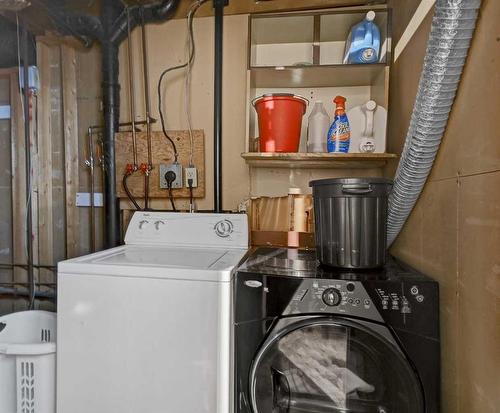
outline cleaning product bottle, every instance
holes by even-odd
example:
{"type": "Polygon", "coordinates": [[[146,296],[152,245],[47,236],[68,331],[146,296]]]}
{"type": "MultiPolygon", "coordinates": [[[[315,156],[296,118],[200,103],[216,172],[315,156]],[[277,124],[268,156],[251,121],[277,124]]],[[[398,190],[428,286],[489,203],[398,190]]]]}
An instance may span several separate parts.
{"type": "Polygon", "coordinates": [[[327,148],[329,152],[341,152],[346,153],[349,151],[350,141],[350,128],[348,119],[345,110],[345,106],[346,98],[342,96],[336,96],[334,100],[336,107],[334,116],[334,120],[328,132],[327,148]]]}
{"type": "Polygon", "coordinates": [[[375,16],[375,11],[369,11],[366,15],[365,19],[359,23],[353,26],[346,41],[344,60],[344,64],[351,63],[375,63],[379,61],[380,49],[380,30],[374,22],[375,16]]]}
{"type": "Polygon", "coordinates": [[[330,118],[323,105],[323,101],[317,100],[308,119],[308,128],[307,151],[310,152],[327,152],[326,138],[330,125],[330,118]]]}

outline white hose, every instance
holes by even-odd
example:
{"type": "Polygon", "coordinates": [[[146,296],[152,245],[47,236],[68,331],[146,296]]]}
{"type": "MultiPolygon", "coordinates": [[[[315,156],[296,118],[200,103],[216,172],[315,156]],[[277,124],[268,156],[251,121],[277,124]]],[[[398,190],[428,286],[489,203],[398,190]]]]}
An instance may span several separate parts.
{"type": "Polygon", "coordinates": [[[416,98],[405,143],[394,181],[394,186],[389,199],[388,226],[388,247],[392,244],[398,235],[416,203],[431,170],[445,130],[473,35],[481,0],[437,0],[421,76],[416,98]]]}

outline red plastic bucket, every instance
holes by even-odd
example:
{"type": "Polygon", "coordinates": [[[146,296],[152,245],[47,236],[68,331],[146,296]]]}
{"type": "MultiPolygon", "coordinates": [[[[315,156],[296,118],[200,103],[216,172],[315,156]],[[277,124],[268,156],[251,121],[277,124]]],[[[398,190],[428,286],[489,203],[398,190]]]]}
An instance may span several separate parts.
{"type": "Polygon", "coordinates": [[[260,140],[260,152],[298,152],[299,147],[302,123],[302,118],[305,114],[308,103],[307,99],[303,97],[291,94],[269,94],[257,98],[252,102],[258,115],[258,119],[260,140]]]}

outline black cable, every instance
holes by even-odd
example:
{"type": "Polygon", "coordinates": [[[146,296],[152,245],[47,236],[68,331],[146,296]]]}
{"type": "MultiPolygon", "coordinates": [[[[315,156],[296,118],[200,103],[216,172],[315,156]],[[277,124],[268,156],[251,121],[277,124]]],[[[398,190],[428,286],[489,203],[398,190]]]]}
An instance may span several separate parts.
{"type": "Polygon", "coordinates": [[[177,210],[175,206],[173,194],[172,190],[172,186],[170,184],[168,188],[169,193],[169,197],[173,212],[177,212],[177,210]]]}
{"type": "Polygon", "coordinates": [[[162,95],[161,90],[162,82],[164,78],[169,72],[184,68],[191,64],[194,58],[195,52],[194,32],[193,27],[193,19],[194,15],[197,10],[205,1],[198,3],[194,9],[188,14],[188,27],[190,34],[191,46],[190,51],[190,55],[187,62],[183,64],[171,67],[164,70],[160,75],[157,87],[158,101],[158,109],[160,117],[162,129],[163,134],[172,146],[174,151],[175,161],[179,160],[178,159],[178,153],[177,148],[173,140],[168,134],[166,130],[165,122],[165,118],[162,107],[162,95]]]}
{"type": "Polygon", "coordinates": [[[190,212],[194,212],[193,209],[194,200],[193,189],[193,181],[192,179],[188,179],[188,184],[190,196],[190,212]]]}
{"type": "Polygon", "coordinates": [[[127,181],[127,180],[130,175],[131,174],[124,174],[123,179],[123,187],[129,199],[133,204],[137,210],[141,210],[141,208],[131,193],[128,188],[127,181]]]}

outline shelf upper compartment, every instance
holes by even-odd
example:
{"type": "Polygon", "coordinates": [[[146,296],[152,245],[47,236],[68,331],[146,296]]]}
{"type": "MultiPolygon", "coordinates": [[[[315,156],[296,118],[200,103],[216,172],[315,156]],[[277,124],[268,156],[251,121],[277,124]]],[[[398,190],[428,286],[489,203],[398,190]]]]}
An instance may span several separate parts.
{"type": "Polygon", "coordinates": [[[281,153],[259,152],[247,152],[241,154],[248,164],[254,167],[279,168],[309,168],[362,169],[384,167],[389,160],[397,158],[397,155],[386,153],[281,153]]]}
{"type": "Polygon", "coordinates": [[[322,87],[361,86],[372,85],[381,74],[385,71],[387,66],[382,63],[376,63],[372,64],[329,65],[274,67],[255,67],[250,69],[250,86],[255,88],[322,87]]]}

